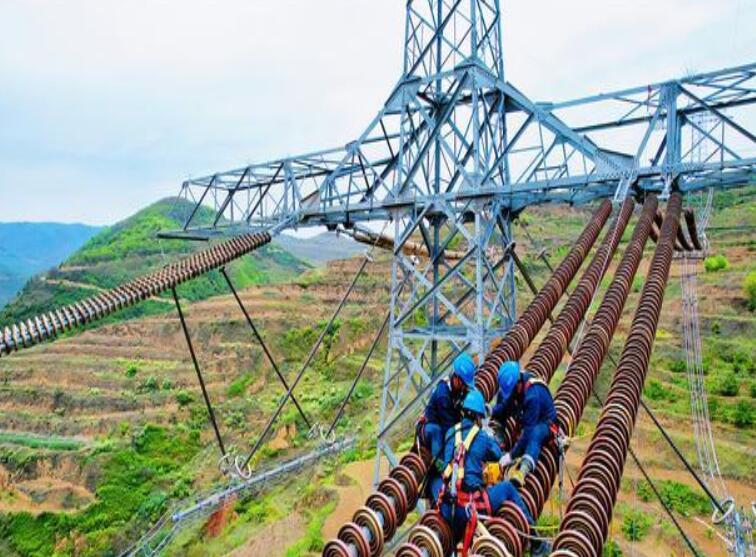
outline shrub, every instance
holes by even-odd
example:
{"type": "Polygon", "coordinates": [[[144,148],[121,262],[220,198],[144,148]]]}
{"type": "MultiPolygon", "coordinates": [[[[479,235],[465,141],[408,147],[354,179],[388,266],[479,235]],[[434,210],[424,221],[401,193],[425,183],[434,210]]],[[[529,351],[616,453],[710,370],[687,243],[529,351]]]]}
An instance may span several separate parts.
{"type": "Polygon", "coordinates": [[[176,393],[175,398],[180,407],[184,407],[188,405],[194,401],[194,398],[191,393],[187,392],[188,391],[182,389],[176,393]]]}
{"type": "Polygon", "coordinates": [[[641,541],[648,533],[653,522],[652,517],[636,509],[630,509],[625,514],[623,518],[622,531],[626,539],[630,541],[641,541]]]}
{"type": "Polygon", "coordinates": [[[143,393],[148,392],[154,392],[158,390],[158,379],[154,376],[149,376],[148,378],[141,382],[138,388],[138,391],[143,393]]]}
{"type": "Polygon", "coordinates": [[[251,381],[252,377],[249,373],[245,373],[232,382],[227,389],[227,395],[230,397],[236,397],[240,396],[244,394],[248,386],[251,381]]]}
{"type": "Polygon", "coordinates": [[[162,381],[161,385],[161,389],[167,391],[169,391],[173,389],[173,384],[171,380],[166,378],[162,381]]]}
{"type": "Polygon", "coordinates": [[[670,370],[675,373],[683,373],[687,371],[687,365],[686,360],[678,359],[673,361],[670,365],[670,370]]]}
{"type": "Polygon", "coordinates": [[[722,396],[733,397],[738,395],[740,385],[734,373],[725,373],[720,378],[716,386],[716,392],[722,396]]]}
{"type": "Polygon", "coordinates": [[[659,380],[651,380],[644,390],[644,394],[650,399],[655,401],[664,400],[671,402],[675,402],[678,397],[669,388],[665,388],[659,380]]]}
{"type": "Polygon", "coordinates": [[[704,261],[704,267],[706,272],[716,272],[727,269],[729,265],[728,261],[723,255],[719,254],[706,258],[704,261]]]}
{"type": "MultiPolygon", "coordinates": [[[[671,480],[663,480],[655,483],[661,497],[665,504],[678,513],[684,516],[688,517],[694,514],[706,514],[711,511],[709,501],[704,495],[684,484],[671,480]]],[[[638,482],[636,490],[640,499],[645,502],[649,502],[656,499],[650,485],[644,479],[638,482]]]]}
{"type": "Polygon", "coordinates": [[[137,362],[131,362],[126,366],[125,373],[126,377],[131,378],[135,377],[139,371],[139,366],[137,362]]]}
{"type": "Polygon", "coordinates": [[[746,295],[746,299],[748,307],[751,311],[756,311],[756,271],[751,271],[753,272],[748,273],[744,281],[744,290],[746,295]]]}
{"type": "Polygon", "coordinates": [[[751,427],[754,423],[754,410],[753,405],[749,401],[741,400],[735,406],[733,411],[732,420],[735,426],[739,428],[746,428],[751,427]]]}
{"type": "Polygon", "coordinates": [[[608,540],[603,548],[602,557],[623,557],[623,554],[617,542],[613,540],[608,540]]]}

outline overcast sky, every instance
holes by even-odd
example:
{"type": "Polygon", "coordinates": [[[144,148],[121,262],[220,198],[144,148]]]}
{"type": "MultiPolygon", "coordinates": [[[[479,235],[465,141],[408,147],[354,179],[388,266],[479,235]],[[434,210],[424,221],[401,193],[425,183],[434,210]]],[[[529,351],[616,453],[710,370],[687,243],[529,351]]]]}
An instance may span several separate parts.
{"type": "MultiPolygon", "coordinates": [[[[58,221],[109,224],[162,197],[176,194],[183,178],[304,151],[342,145],[359,134],[379,108],[400,74],[405,0],[60,0],[0,0],[0,221],[58,221]]],[[[756,61],[756,0],[502,0],[505,76],[534,100],[563,99],[756,61]]]]}

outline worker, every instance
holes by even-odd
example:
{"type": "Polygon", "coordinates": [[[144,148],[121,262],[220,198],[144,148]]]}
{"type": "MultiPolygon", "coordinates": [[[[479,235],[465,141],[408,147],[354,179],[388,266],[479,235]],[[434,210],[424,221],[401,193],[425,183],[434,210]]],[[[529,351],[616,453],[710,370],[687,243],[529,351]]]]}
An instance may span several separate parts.
{"type": "Polygon", "coordinates": [[[507,361],[501,365],[498,375],[498,391],[497,402],[492,412],[492,421],[499,424],[492,429],[502,428],[510,417],[514,417],[520,428],[520,434],[510,451],[503,456],[501,465],[508,467],[519,458],[519,464],[509,475],[510,480],[518,486],[524,486],[526,476],[534,470],[544,444],[552,440],[562,446],[564,437],[559,433],[556,418],[556,413],[552,396],[546,383],[541,379],[526,372],[521,372],[519,363],[515,361],[507,361]]]}
{"type": "Polygon", "coordinates": [[[475,388],[475,377],[476,367],[471,357],[463,352],[454,359],[452,375],[438,384],[432,395],[418,424],[417,431],[417,440],[420,446],[430,451],[431,455],[432,468],[439,474],[443,471],[443,443],[447,431],[460,421],[462,403],[469,390],[475,388]]]}
{"type": "MultiPolygon", "coordinates": [[[[445,467],[440,484],[436,483],[441,514],[452,527],[455,539],[455,545],[461,541],[463,545],[462,557],[467,555],[477,523],[478,515],[493,516],[507,501],[511,501],[520,508],[531,526],[535,525],[533,519],[515,487],[510,481],[504,480],[486,488],[483,479],[483,471],[486,463],[500,461],[503,455],[497,441],[484,429],[483,424],[487,412],[483,396],[478,390],[471,390],[464,400],[462,411],[462,420],[447,432],[444,453],[445,467]]],[[[531,555],[542,555],[544,544],[537,542],[531,546],[531,555]]]]}

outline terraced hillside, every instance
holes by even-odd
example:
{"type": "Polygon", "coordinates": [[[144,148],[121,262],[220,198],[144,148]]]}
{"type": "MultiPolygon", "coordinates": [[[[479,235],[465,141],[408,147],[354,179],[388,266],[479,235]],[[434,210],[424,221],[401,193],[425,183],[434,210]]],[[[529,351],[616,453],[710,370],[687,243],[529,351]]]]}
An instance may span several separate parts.
{"type": "MultiPolygon", "coordinates": [[[[109,325],[0,359],[0,548],[2,555],[112,555],[134,539],[174,500],[219,481],[212,436],[176,315],[167,312],[109,325]]],[[[169,555],[314,555],[339,524],[350,517],[372,480],[372,455],[384,352],[382,347],[373,359],[339,430],[360,436],[358,449],[228,509],[212,529],[199,523],[178,536],[165,552],[169,555]]],[[[745,277],[756,272],[753,254],[756,233],[729,228],[754,223],[754,191],[719,196],[710,236],[713,254],[726,257],[726,266],[711,263],[700,279],[700,307],[712,411],[723,471],[742,504],[756,499],[756,477],[753,469],[756,314],[750,309],[745,277]]],[[[230,296],[225,295],[187,305],[187,318],[227,442],[246,451],[283,391],[230,296]]],[[[287,283],[246,287],[241,295],[288,378],[292,377],[360,262],[354,259],[312,270],[287,283]]],[[[385,313],[389,272],[387,259],[369,265],[342,317],[297,392],[307,414],[322,422],[332,416],[385,313]]],[[[690,459],[694,457],[680,338],[678,268],[673,267],[645,395],[690,459]]],[[[682,545],[632,464],[628,465],[612,532],[614,555],[682,555],[682,545]]],[[[710,511],[646,416],[641,415],[633,444],[655,478],[664,480],[665,497],[689,517],[682,520],[706,555],[720,554],[721,544],[704,525],[710,511]]],[[[521,226],[546,246],[554,263],[585,222],[585,211],[560,208],[538,208],[525,215],[517,232],[520,249],[539,286],[548,273],[521,226]]],[[[293,406],[285,413],[273,438],[263,449],[260,462],[300,453],[309,444],[293,406]]],[[[570,454],[568,472],[574,479],[592,430],[586,424],[579,432],[570,454]]],[[[618,356],[642,283],[637,281],[611,351],[618,356]]],[[[553,496],[543,521],[558,521],[560,500],[553,496]]],[[[598,391],[605,392],[613,370],[607,364],[598,391]]],[[[519,308],[531,298],[520,278],[519,308]]],[[[597,408],[587,410],[584,424],[596,423],[597,408]]]]}
{"type": "MultiPolygon", "coordinates": [[[[0,311],[0,322],[5,323],[31,316],[56,305],[67,304],[92,295],[102,289],[109,289],[136,277],[157,269],[169,262],[208,246],[202,242],[187,242],[176,240],[160,240],[155,235],[161,231],[178,229],[189,206],[185,201],[174,198],[167,198],[153,204],[121,222],[105,229],[93,237],[60,266],[31,279],[15,299],[0,311]]],[[[238,287],[289,280],[310,266],[277,245],[270,245],[249,256],[239,259],[229,266],[229,273],[238,287]]],[[[221,276],[208,274],[178,288],[180,295],[190,301],[205,299],[213,295],[228,292],[221,276]]],[[[119,314],[114,319],[161,313],[171,309],[170,293],[160,298],[155,298],[119,314]]],[[[212,222],[212,211],[203,209],[198,212],[195,218],[198,223],[212,222]]]]}

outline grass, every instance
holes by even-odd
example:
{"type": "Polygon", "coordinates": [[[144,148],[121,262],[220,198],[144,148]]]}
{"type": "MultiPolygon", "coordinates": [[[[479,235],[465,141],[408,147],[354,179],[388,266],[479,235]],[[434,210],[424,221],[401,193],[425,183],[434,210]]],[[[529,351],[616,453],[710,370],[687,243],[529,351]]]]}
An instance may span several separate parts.
{"type": "Polygon", "coordinates": [[[83,442],[79,440],[69,438],[53,436],[41,436],[23,433],[0,432],[0,443],[7,443],[35,449],[47,449],[57,451],[73,451],[78,450],[85,446],[83,442]]]}
{"type": "Polygon", "coordinates": [[[4,539],[13,550],[24,556],[39,557],[76,555],[80,557],[114,554],[113,539],[121,527],[133,520],[152,521],[163,512],[173,483],[178,479],[179,469],[199,450],[198,435],[168,431],[158,426],[146,426],[131,439],[131,446],[90,456],[102,471],[102,480],[96,490],[96,501],[84,510],[70,514],[43,513],[35,517],[28,513],[0,515],[0,538],[4,539]],[[81,535],[86,541],[84,548],[79,547],[75,539],[81,535]]]}
{"type": "MultiPolygon", "coordinates": [[[[671,480],[663,480],[654,483],[661,497],[665,504],[677,513],[687,517],[695,515],[706,515],[711,512],[711,504],[708,498],[698,491],[682,483],[671,480]]],[[[639,480],[636,487],[636,491],[640,499],[645,502],[656,501],[656,497],[651,488],[650,484],[644,480],[639,480]]]]}
{"type": "Polygon", "coordinates": [[[324,542],[322,534],[322,529],[326,519],[333,511],[335,507],[335,503],[331,502],[312,512],[310,520],[305,529],[305,535],[294,544],[286,549],[285,557],[302,557],[310,554],[314,552],[317,553],[321,552],[324,546],[324,542]]]}
{"type": "Polygon", "coordinates": [[[632,542],[641,541],[645,538],[652,526],[654,519],[649,515],[641,510],[625,508],[623,514],[621,529],[624,536],[627,540],[632,542]]]}

